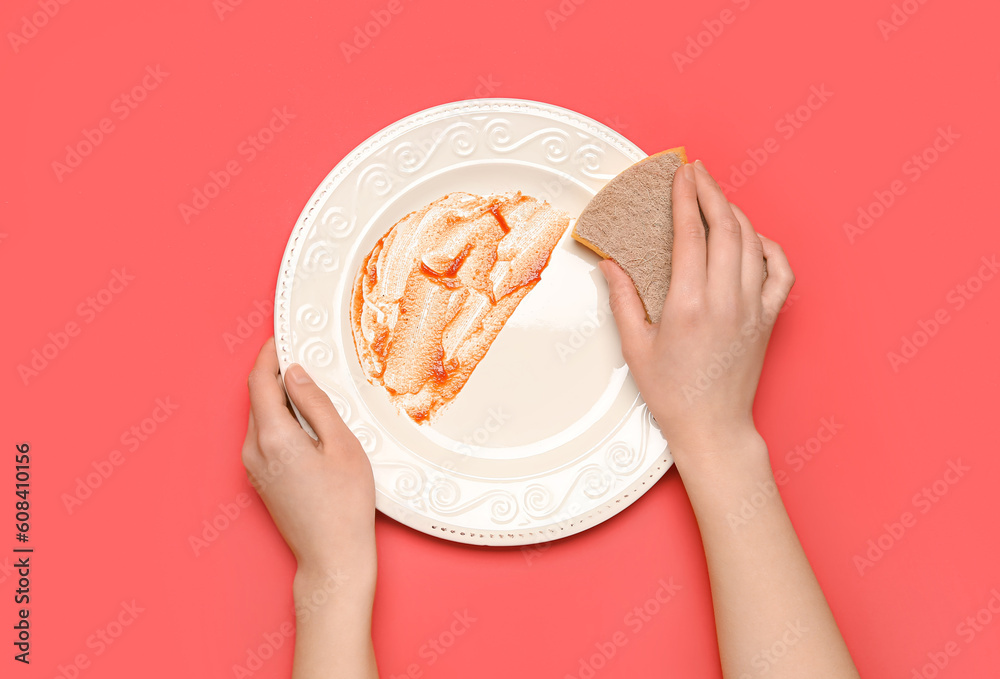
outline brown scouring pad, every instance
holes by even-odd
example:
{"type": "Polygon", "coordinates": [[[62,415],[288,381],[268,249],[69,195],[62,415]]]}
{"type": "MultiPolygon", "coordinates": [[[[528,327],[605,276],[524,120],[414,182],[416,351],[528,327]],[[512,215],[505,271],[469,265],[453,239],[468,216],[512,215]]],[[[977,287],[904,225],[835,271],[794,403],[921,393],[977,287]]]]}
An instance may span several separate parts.
{"type": "Polygon", "coordinates": [[[573,238],[603,257],[612,259],[629,275],[636,287],[650,322],[659,323],[671,276],[671,257],[673,242],[672,211],[672,185],[675,171],[688,160],[683,146],[654,154],[634,164],[616,176],[593,197],[576,222],[572,234],[573,238]]]}

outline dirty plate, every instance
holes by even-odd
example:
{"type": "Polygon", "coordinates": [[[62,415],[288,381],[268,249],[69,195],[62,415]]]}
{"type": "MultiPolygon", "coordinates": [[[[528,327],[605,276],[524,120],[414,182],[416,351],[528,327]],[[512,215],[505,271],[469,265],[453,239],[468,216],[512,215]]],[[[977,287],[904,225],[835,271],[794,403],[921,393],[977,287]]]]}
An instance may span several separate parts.
{"type": "Polygon", "coordinates": [[[292,362],[300,362],[330,397],[367,452],[373,465],[379,511],[413,528],[448,540],[481,545],[521,545],[542,542],[578,533],[618,513],[651,487],[672,464],[667,446],[638,392],[623,360],[597,256],[564,234],[539,282],[522,301],[454,401],[429,424],[417,425],[394,409],[383,389],[366,383],[350,332],[349,305],[355,273],[377,240],[402,216],[452,191],[482,194],[515,191],[546,200],[576,218],[602,185],[646,154],[612,129],[566,109],[535,102],[504,99],[480,99],[439,106],[402,119],[365,141],[334,168],[310,199],[294,227],[282,261],[275,299],[275,336],[282,373],[292,362]]]}

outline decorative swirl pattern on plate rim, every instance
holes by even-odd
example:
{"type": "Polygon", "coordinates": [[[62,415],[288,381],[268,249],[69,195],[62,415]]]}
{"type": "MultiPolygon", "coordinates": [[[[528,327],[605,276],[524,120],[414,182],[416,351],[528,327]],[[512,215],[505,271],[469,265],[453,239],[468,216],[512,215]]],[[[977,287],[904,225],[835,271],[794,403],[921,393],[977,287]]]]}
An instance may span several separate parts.
{"type": "MultiPolygon", "coordinates": [[[[352,236],[357,218],[336,206],[319,211],[333,191],[375,153],[392,153],[395,169],[372,162],[357,178],[370,184],[377,195],[387,195],[404,175],[417,175],[437,149],[448,139],[458,157],[473,152],[480,140],[462,121],[453,124],[426,150],[402,143],[390,150],[391,142],[422,126],[463,115],[482,121],[490,115],[525,114],[550,121],[550,125],[512,142],[502,136],[498,153],[509,152],[534,140],[542,143],[546,161],[558,165],[570,159],[579,174],[601,181],[615,175],[599,173],[606,150],[614,150],[634,163],[646,154],[602,124],[568,110],[538,102],[504,99],[465,100],[432,108],[407,117],[369,137],[333,168],[310,198],[297,221],[284,252],[275,297],[275,339],[282,372],[292,361],[293,346],[301,357],[309,347],[308,360],[317,365],[334,363],[336,354],[328,344],[313,336],[303,336],[303,331],[327,326],[327,317],[318,309],[302,312],[299,327],[292,327],[291,293],[293,284],[317,269],[324,273],[337,269],[343,264],[334,251],[312,248],[307,262],[310,272],[300,272],[301,246],[317,227],[324,229],[324,236],[339,240],[352,236]],[[564,125],[585,140],[587,134],[595,143],[569,146],[570,135],[551,123],[564,125]]],[[[640,445],[633,450],[623,441],[606,441],[591,451],[589,459],[602,461],[579,469],[569,491],[557,498],[549,487],[535,482],[516,494],[495,486],[461,501],[462,491],[446,478],[429,483],[422,469],[409,464],[372,458],[373,467],[397,467],[390,489],[377,484],[379,510],[423,532],[462,542],[491,545],[531,544],[571,535],[619,513],[673,464],[668,451],[664,449],[656,459],[649,459],[649,429],[656,426],[641,400],[637,405],[643,412],[640,445]],[[461,515],[489,502],[493,528],[472,528],[448,522],[461,520],[461,515]],[[583,513],[554,521],[556,515],[578,489],[592,504],[583,513]],[[540,526],[521,520],[518,530],[508,527],[516,518],[528,516],[544,521],[540,526]]],[[[378,451],[380,428],[349,403],[352,399],[341,396],[340,403],[353,430],[364,435],[363,445],[370,456],[378,451]]],[[[486,136],[487,122],[479,131],[479,137],[486,136]]]]}

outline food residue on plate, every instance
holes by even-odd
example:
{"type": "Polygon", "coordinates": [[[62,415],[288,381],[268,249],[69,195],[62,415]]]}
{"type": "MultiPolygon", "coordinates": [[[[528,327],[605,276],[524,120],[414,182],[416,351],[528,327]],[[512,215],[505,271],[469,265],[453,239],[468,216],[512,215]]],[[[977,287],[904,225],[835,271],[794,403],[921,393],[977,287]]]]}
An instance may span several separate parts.
{"type": "Polygon", "coordinates": [[[455,191],[401,218],[376,244],[364,260],[355,280],[350,313],[356,352],[369,383],[384,387],[393,403],[416,423],[425,422],[457,396],[518,304],[538,282],[554,248],[569,225],[569,215],[544,202],[518,192],[481,196],[455,191]]]}

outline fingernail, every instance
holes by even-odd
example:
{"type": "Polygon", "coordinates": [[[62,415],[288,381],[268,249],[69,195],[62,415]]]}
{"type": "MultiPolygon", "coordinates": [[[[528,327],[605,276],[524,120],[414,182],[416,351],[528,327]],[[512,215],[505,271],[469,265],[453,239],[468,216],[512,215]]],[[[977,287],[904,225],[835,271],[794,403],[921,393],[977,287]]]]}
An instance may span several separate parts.
{"type": "Polygon", "coordinates": [[[688,181],[695,181],[694,171],[692,168],[691,164],[685,164],[682,169],[684,174],[684,178],[688,181]]]}
{"type": "Polygon", "coordinates": [[[293,364],[288,367],[287,373],[296,384],[307,384],[311,382],[311,380],[303,368],[298,364],[293,364]]]}
{"type": "Polygon", "coordinates": [[[699,159],[695,161],[695,163],[696,167],[700,170],[706,173],[707,173],[707,170],[705,166],[700,159],[699,159]]]}

